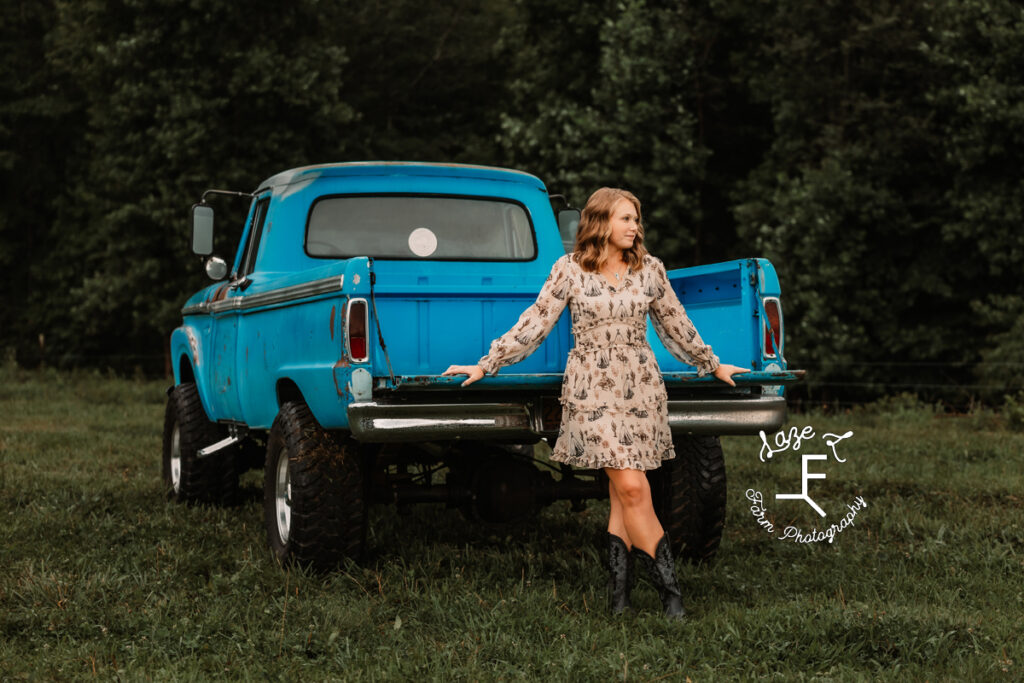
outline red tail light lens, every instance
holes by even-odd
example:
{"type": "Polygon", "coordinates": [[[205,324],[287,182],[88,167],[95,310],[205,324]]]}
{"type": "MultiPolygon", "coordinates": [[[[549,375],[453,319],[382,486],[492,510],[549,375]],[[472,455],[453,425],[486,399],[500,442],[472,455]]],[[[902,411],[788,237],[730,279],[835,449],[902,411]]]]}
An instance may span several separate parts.
{"type": "Polygon", "coordinates": [[[347,319],[348,323],[348,344],[351,361],[367,361],[367,306],[364,300],[350,301],[347,319]]]}
{"type": "Polygon", "coordinates": [[[352,338],[351,343],[352,355],[354,360],[365,359],[366,353],[365,338],[352,338]]]}
{"type": "Polygon", "coordinates": [[[764,300],[765,317],[764,324],[764,352],[766,357],[778,357],[781,353],[782,344],[781,323],[782,316],[780,302],[773,298],[764,300]]]}

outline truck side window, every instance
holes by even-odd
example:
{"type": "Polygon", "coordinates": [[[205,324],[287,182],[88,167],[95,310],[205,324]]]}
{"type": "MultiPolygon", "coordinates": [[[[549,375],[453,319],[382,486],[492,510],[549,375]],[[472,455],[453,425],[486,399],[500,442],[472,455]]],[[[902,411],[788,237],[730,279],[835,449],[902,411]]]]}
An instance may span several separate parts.
{"type": "Polygon", "coordinates": [[[267,214],[267,208],[270,199],[269,196],[258,200],[252,218],[252,227],[249,233],[249,238],[246,246],[246,250],[237,275],[238,278],[243,278],[253,271],[261,237],[267,214]]]}

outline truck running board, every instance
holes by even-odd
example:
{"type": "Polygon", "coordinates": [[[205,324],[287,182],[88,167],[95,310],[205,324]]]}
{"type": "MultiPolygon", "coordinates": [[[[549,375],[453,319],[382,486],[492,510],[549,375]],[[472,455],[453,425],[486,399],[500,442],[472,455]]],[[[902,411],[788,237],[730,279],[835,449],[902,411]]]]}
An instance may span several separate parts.
{"type": "Polygon", "coordinates": [[[241,441],[241,437],[237,435],[231,435],[215,443],[200,449],[196,452],[196,456],[199,458],[207,457],[225,448],[235,445],[241,441]]]}

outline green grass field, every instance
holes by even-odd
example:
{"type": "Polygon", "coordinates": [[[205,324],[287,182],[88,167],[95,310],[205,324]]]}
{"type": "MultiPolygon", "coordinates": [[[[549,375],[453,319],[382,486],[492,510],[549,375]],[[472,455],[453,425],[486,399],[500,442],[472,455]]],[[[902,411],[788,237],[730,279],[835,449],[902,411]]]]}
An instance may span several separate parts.
{"type": "Polygon", "coordinates": [[[607,615],[602,560],[592,541],[602,529],[608,503],[595,501],[579,514],[563,503],[548,507],[530,526],[498,529],[466,521],[457,511],[420,505],[405,517],[392,508],[372,508],[369,563],[320,576],[278,567],[265,547],[258,472],[245,476],[246,502],[231,508],[186,507],[166,502],[159,470],[165,383],[6,369],[0,380],[0,680],[122,679],[127,680],[563,680],[712,681],[762,678],[844,680],[1020,680],[1024,675],[1024,434],[1010,430],[991,412],[949,418],[909,400],[894,400],[847,415],[791,415],[791,425],[811,425],[817,433],[855,431],[838,449],[847,463],[816,464],[829,478],[810,483],[816,500],[831,511],[861,495],[868,504],[832,544],[782,541],[778,530],[792,523],[808,530],[818,518],[802,501],[768,501],[768,492],[799,491],[799,458],[792,454],[761,464],[758,438],[725,438],[730,490],[726,531],[717,560],[709,566],[678,565],[689,620],[676,624],[661,618],[654,590],[642,582],[634,593],[635,615],[616,619],[607,615]],[[764,491],[777,533],[760,528],[743,493],[750,488],[764,491]]]}

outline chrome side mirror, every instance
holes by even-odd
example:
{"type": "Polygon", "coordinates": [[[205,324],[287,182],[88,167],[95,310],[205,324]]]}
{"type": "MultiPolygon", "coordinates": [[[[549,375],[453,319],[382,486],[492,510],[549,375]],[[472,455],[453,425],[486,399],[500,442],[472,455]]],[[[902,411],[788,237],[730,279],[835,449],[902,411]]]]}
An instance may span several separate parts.
{"type": "Polygon", "coordinates": [[[224,259],[216,256],[212,256],[206,260],[205,269],[207,276],[214,281],[219,281],[224,279],[228,273],[228,267],[224,259]]]}
{"type": "Polygon", "coordinates": [[[576,237],[581,217],[581,213],[579,209],[571,208],[566,208],[557,212],[557,222],[563,245],[566,253],[572,252],[575,246],[576,237]]]}
{"type": "MultiPolygon", "coordinates": [[[[213,240],[214,212],[211,206],[204,204],[195,204],[192,208],[192,252],[201,256],[208,256],[213,253],[213,240]]],[[[209,263],[206,270],[209,274],[209,263]]]]}

